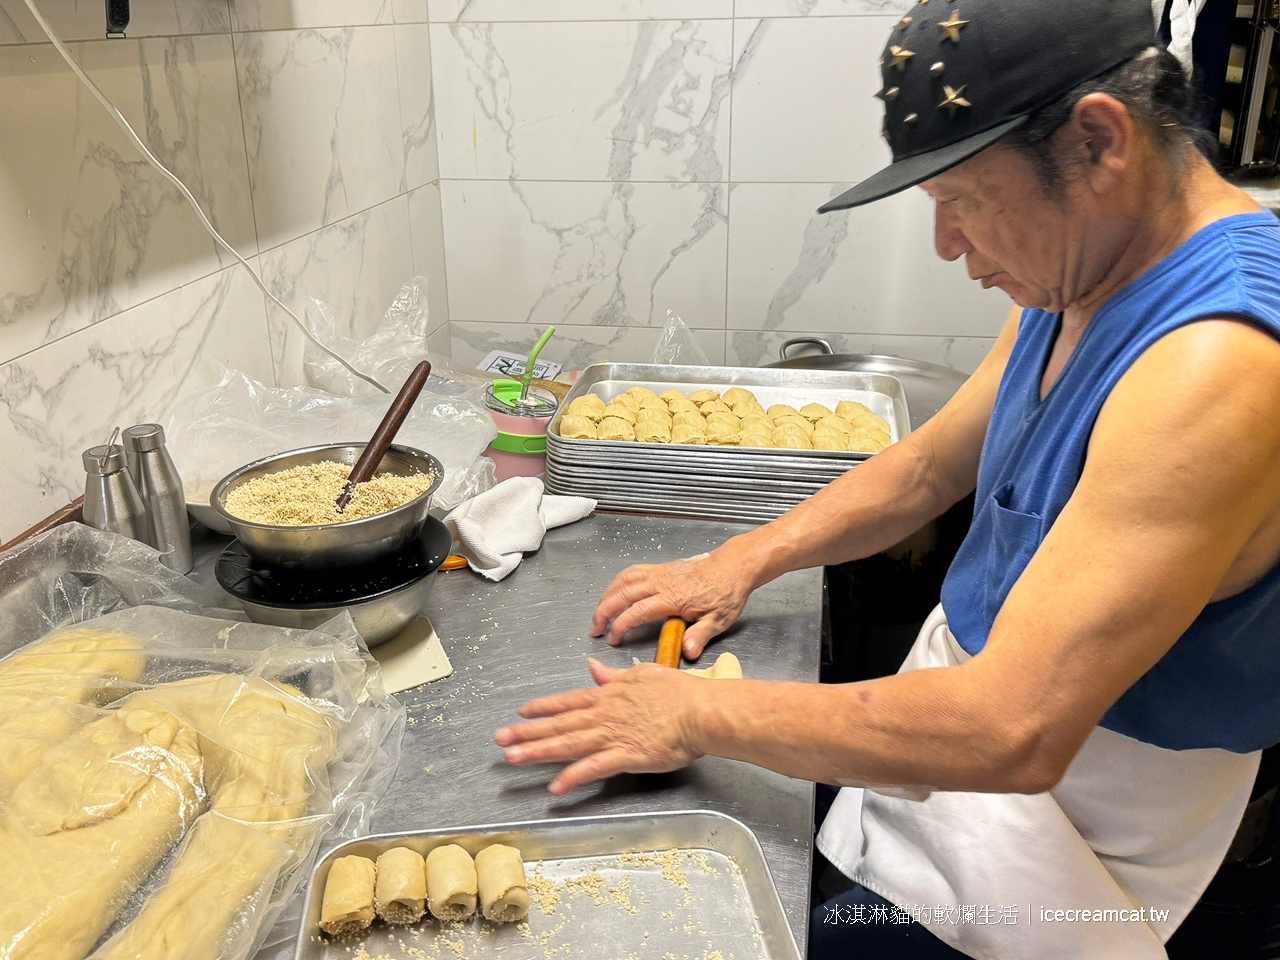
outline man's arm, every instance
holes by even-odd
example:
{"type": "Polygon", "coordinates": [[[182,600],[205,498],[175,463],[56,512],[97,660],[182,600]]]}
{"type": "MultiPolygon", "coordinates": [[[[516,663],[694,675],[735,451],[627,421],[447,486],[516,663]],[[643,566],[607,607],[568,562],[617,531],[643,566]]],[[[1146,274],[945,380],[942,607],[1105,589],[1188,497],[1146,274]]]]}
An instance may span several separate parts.
{"type": "Polygon", "coordinates": [[[1016,337],[1020,310],[1015,308],[987,359],[944,408],[922,428],[852,470],[774,522],[726,542],[702,560],[630,567],[607,588],[593,619],[593,633],[599,636],[612,621],[608,639],[616,643],[633,627],[667,616],[680,616],[694,623],[686,637],[686,655],[694,659],[707,641],[734,622],[751,591],[791,570],[864,558],[895,545],[975,489],[978,463],[998,388],[1016,337]]]}
{"type": "Polygon", "coordinates": [[[1165,654],[1201,612],[1257,532],[1276,516],[1280,486],[1280,343],[1244,324],[1223,321],[1196,324],[1168,336],[1139,360],[1114,390],[1095,425],[1085,469],[1074,495],[1004,603],[983,652],[958,668],[918,671],[844,687],[756,684],[751,690],[717,687],[704,698],[705,752],[742,759],[809,779],[918,784],[954,789],[1035,792],[1053,787],[1104,712],[1165,654]]]}
{"type": "Polygon", "coordinates": [[[726,756],[819,782],[922,785],[954,790],[1037,792],[1052,788],[1107,709],[1167,652],[1228,578],[1238,578],[1240,557],[1254,557],[1253,581],[1275,562],[1277,544],[1257,551],[1260,533],[1274,529],[1280,500],[1280,343],[1254,328],[1230,320],[1192,324],[1162,340],[1138,361],[1111,394],[1095,426],[1084,471],[1075,492],[1002,606],[983,652],[958,667],[915,671],[877,680],[840,686],[749,681],[703,681],[650,665],[619,673],[592,668],[602,686],[528,704],[521,716],[544,719],[498,732],[512,763],[576,760],[552,785],[556,793],[616,772],[672,768],[701,753],[726,756]]]}

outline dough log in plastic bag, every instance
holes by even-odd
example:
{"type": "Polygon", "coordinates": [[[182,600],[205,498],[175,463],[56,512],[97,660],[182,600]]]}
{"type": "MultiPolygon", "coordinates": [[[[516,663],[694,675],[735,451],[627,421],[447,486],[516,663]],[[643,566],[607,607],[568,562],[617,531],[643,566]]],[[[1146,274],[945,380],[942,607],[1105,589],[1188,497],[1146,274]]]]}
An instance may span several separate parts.
{"type": "Polygon", "coordinates": [[[213,618],[196,613],[217,599],[183,578],[167,576],[151,551],[122,546],[122,538],[70,524],[0,557],[0,835],[0,956],[8,960],[238,960],[290,933],[296,921],[296,893],[325,837],[332,841],[364,832],[374,804],[393,776],[404,722],[403,708],[383,690],[376,665],[345,614],[313,632],[246,623],[236,612],[213,618]]]}

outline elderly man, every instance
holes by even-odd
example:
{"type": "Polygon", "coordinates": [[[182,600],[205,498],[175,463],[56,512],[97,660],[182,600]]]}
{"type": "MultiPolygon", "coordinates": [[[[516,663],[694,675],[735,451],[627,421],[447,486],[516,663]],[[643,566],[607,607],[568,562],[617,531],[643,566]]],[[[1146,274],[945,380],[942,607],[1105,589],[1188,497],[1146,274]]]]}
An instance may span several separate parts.
{"type": "Polygon", "coordinates": [[[693,622],[685,641],[691,658],[738,617],[751,590],[788,570],[869,556],[892,545],[976,489],[976,515],[934,611],[897,676],[844,686],[698,680],[651,664],[620,672],[591,664],[597,686],[525,705],[526,722],[495,734],[511,763],[573,761],[550,785],[555,794],[622,771],[668,771],[709,753],[842,787],[817,845],[857,886],[835,906],[930,910],[931,924],[813,924],[812,956],[1157,959],[1223,859],[1249,797],[1261,750],[1280,739],[1280,224],[1218,176],[1196,147],[1186,78],[1170,55],[1155,47],[1148,0],[923,0],[895,28],[881,60],[891,166],[826,206],[841,210],[919,184],[936,202],[936,250],[1017,303],[988,359],[934,420],[778,520],[696,559],[626,570],[603,596],[593,627],[616,643],[634,625],[673,614],[693,622]]]}

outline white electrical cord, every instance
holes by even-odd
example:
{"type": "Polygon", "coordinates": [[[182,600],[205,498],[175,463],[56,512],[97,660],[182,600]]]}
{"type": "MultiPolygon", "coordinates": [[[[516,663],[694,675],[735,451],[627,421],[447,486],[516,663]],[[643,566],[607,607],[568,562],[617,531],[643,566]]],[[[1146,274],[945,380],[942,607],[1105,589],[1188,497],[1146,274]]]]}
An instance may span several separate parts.
{"type": "Polygon", "coordinates": [[[345,359],[319,340],[308,328],[305,323],[266,286],[249,263],[215,228],[186,184],[156,158],[146,144],[137,134],[123,115],[88,76],[37,8],[33,0],[24,0],[27,7],[55,48],[78,78],[123,130],[135,147],[155,169],[178,189],[194,210],[201,224],[218,245],[225,249],[247,270],[254,281],[267,297],[284,311],[314,345],[338,362],[351,373],[384,393],[391,392],[375,379],[359,371],[345,359]]]}

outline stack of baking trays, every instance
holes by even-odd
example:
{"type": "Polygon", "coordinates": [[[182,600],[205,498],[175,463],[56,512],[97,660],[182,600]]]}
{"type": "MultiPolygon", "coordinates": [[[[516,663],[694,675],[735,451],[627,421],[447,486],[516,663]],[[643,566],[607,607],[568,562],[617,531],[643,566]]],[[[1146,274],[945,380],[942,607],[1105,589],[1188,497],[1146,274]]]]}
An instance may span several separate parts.
{"type": "Polygon", "coordinates": [[[846,371],[602,363],[587,368],[564,401],[548,432],[546,485],[549,492],[587,496],[598,500],[601,507],[615,512],[757,522],[773,520],[873,454],[860,452],[577,439],[562,437],[561,424],[576,399],[594,394],[606,402],[635,387],[644,387],[660,395],[673,389],[689,395],[707,389],[722,393],[735,386],[749,390],[764,407],[783,403],[798,410],[811,403],[833,409],[844,400],[862,404],[887,423],[891,442],[898,442],[911,431],[903,384],[893,375],[846,371]]]}

